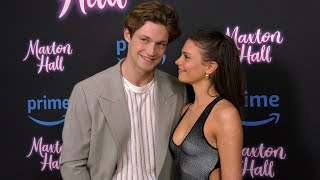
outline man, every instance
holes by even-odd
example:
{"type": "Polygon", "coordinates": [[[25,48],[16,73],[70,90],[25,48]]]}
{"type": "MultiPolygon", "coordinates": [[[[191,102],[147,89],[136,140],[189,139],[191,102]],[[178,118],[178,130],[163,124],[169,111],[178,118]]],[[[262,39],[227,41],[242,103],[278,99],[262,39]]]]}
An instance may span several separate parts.
{"type": "Polygon", "coordinates": [[[185,86],[174,77],[155,68],[161,61],[166,49],[167,45],[181,34],[178,22],[178,15],[172,7],[153,1],[139,4],[126,16],[124,24],[124,37],[128,44],[128,50],[127,57],[114,66],[79,83],[74,87],[70,99],[62,136],[63,144],[61,155],[61,173],[64,180],[109,180],[113,179],[120,180],[135,179],[139,180],[150,179],[168,180],[172,178],[172,161],[168,146],[171,133],[178,121],[181,108],[185,105],[187,97],[185,86]]]}

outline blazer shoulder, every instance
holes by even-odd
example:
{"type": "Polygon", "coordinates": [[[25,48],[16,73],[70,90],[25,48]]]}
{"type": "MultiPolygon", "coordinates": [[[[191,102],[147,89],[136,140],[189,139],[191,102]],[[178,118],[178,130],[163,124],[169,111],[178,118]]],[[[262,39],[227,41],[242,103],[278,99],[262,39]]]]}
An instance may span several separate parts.
{"type": "Polygon", "coordinates": [[[166,82],[175,87],[184,87],[184,83],[180,82],[177,77],[174,76],[166,72],[159,70],[157,70],[157,72],[159,75],[159,76],[161,79],[162,80],[166,82]]]}
{"type": "Polygon", "coordinates": [[[101,85],[101,81],[106,82],[104,81],[109,81],[115,78],[113,77],[119,74],[120,76],[120,69],[116,69],[118,68],[116,66],[112,66],[108,68],[89,77],[80,82],[81,83],[89,85],[93,85],[97,86],[101,85]]]}
{"type": "MultiPolygon", "coordinates": [[[[85,91],[98,92],[103,91],[106,87],[106,85],[110,84],[112,80],[113,82],[115,78],[115,76],[118,76],[118,73],[116,72],[116,68],[113,66],[109,68],[95,74],[77,83],[75,86],[82,86],[85,91]]],[[[119,77],[120,79],[120,76],[119,77]]]]}

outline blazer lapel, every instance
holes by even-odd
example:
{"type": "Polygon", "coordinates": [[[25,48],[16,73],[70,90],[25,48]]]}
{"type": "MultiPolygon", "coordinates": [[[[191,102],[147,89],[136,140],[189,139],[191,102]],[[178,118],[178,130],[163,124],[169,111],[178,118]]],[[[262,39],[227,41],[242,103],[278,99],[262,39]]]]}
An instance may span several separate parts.
{"type": "Polygon", "coordinates": [[[121,62],[120,62],[112,68],[111,73],[107,75],[112,76],[108,82],[108,83],[103,94],[99,99],[99,103],[103,112],[108,125],[110,126],[109,128],[113,135],[117,145],[118,151],[118,160],[124,152],[129,138],[131,129],[130,126],[130,117],[128,107],[126,101],[126,97],[121,77],[122,77],[120,71],[120,66],[121,62]]]}
{"type": "Polygon", "coordinates": [[[159,70],[155,70],[155,74],[156,100],[156,116],[155,122],[156,120],[155,127],[155,147],[156,169],[156,173],[157,177],[159,176],[168,150],[168,144],[170,136],[175,113],[176,109],[175,109],[177,101],[177,96],[172,90],[169,84],[159,76],[159,70]]]}
{"type": "MultiPolygon", "coordinates": [[[[101,107],[103,113],[106,118],[106,122],[115,139],[118,151],[118,161],[126,148],[129,137],[131,132],[130,117],[125,94],[123,84],[121,77],[120,68],[120,62],[115,66],[114,66],[108,76],[112,75],[112,80],[107,81],[108,83],[103,94],[99,99],[99,103],[101,107]]],[[[168,149],[168,144],[171,132],[173,122],[176,110],[177,96],[173,91],[167,81],[162,79],[157,69],[156,68],[155,75],[155,91],[156,95],[155,130],[155,148],[156,172],[157,178],[161,171],[168,149]]]]}

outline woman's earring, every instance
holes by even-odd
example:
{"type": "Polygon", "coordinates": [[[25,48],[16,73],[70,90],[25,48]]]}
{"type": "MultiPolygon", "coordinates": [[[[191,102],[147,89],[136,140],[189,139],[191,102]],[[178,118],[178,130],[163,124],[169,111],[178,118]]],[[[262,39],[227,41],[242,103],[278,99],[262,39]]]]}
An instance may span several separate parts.
{"type": "Polygon", "coordinates": [[[205,77],[205,79],[210,79],[210,75],[208,74],[206,74],[205,77]]]}

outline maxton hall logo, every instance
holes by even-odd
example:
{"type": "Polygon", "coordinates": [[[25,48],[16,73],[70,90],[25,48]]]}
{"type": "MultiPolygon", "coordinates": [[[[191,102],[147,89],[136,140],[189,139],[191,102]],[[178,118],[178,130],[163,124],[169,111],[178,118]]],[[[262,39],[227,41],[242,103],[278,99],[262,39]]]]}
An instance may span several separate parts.
{"type": "Polygon", "coordinates": [[[125,8],[127,4],[127,0],[61,0],[61,8],[59,16],[59,18],[63,18],[70,10],[73,3],[78,5],[78,6],[83,14],[87,14],[87,10],[90,9],[98,9],[102,10],[108,8],[117,8],[123,9],[125,8]]]}
{"type": "Polygon", "coordinates": [[[250,147],[244,147],[242,151],[242,163],[243,167],[242,172],[242,176],[244,177],[248,176],[252,178],[259,177],[271,178],[275,177],[275,160],[285,160],[287,155],[285,151],[284,147],[267,147],[262,143],[259,144],[261,145],[250,147]]]}
{"type": "Polygon", "coordinates": [[[48,45],[44,45],[40,44],[40,40],[39,39],[35,40],[30,40],[28,50],[24,58],[23,59],[24,62],[32,57],[37,61],[38,72],[37,70],[38,75],[44,71],[48,73],[51,72],[63,72],[64,70],[64,56],[66,55],[70,56],[73,52],[73,50],[70,43],[62,44],[57,43],[54,41],[48,45]]]}
{"type": "Polygon", "coordinates": [[[64,122],[65,111],[67,110],[68,106],[68,99],[60,99],[56,98],[56,99],[51,98],[47,98],[47,96],[43,94],[42,98],[32,99],[28,99],[27,102],[27,107],[28,115],[29,119],[38,124],[45,126],[54,126],[60,124],[64,122]],[[60,114],[63,113],[63,115],[60,114]]]}
{"type": "Polygon", "coordinates": [[[39,155],[41,158],[42,159],[40,163],[41,165],[41,171],[43,171],[47,169],[51,171],[60,169],[60,155],[62,147],[62,144],[58,141],[57,141],[54,143],[45,143],[43,139],[43,137],[38,138],[34,137],[32,143],[31,147],[26,157],[29,158],[35,154],[39,155]]]}
{"type": "Polygon", "coordinates": [[[226,28],[226,35],[230,36],[235,42],[237,47],[240,51],[240,60],[241,62],[245,61],[249,64],[258,63],[271,63],[272,61],[271,51],[272,49],[272,44],[276,44],[278,45],[283,43],[284,37],[283,39],[283,34],[279,31],[272,32],[264,31],[261,29],[257,29],[255,32],[251,33],[240,33],[240,28],[241,27],[237,26],[233,29],[229,27],[226,28]]]}

